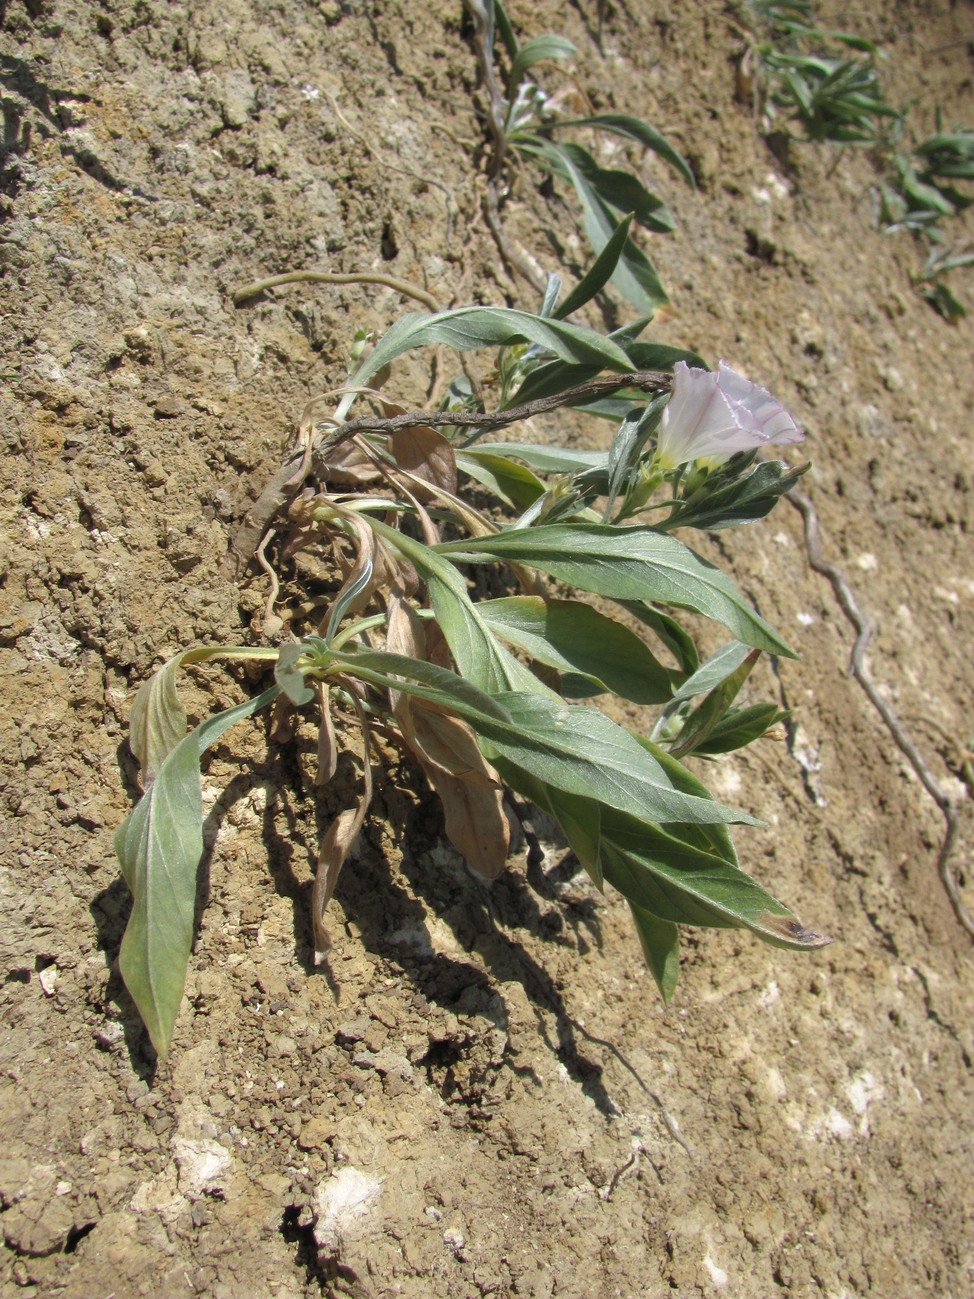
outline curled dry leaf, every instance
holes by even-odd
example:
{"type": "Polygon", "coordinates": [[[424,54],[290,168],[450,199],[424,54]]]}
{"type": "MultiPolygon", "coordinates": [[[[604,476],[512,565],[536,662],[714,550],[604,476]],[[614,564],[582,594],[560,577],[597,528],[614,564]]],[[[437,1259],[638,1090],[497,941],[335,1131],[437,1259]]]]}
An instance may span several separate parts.
{"type": "Polygon", "coordinates": [[[446,437],[431,427],[420,425],[394,433],[391,439],[392,452],[398,466],[407,471],[416,479],[425,481],[455,496],[457,488],[457,469],[453,449],[446,437]]]}
{"type": "MultiPolygon", "coordinates": [[[[455,457],[451,444],[445,436],[428,425],[417,425],[404,429],[395,431],[390,438],[390,449],[397,465],[417,479],[427,482],[454,495],[457,489],[457,470],[455,457]]],[[[383,400],[382,405],[386,418],[406,413],[406,408],[383,400]]],[[[422,488],[417,488],[422,500],[422,488]]]]}
{"type": "MultiPolygon", "coordinates": [[[[443,806],[446,834],[474,871],[486,878],[496,878],[505,867],[509,846],[509,824],[503,805],[499,778],[482,756],[470,728],[456,718],[421,706],[403,694],[395,694],[390,701],[405,742],[420,764],[443,806]]],[[[388,598],[387,650],[432,662],[445,651],[445,641],[436,623],[425,625],[403,599],[401,590],[394,589],[388,598]]]]}
{"type": "Polygon", "coordinates": [[[354,808],[344,810],[334,820],[320,843],[317,868],[312,897],[312,922],[316,963],[320,964],[333,946],[324,921],[324,912],[333,893],[342,867],[360,831],[373,794],[372,772],[369,751],[369,728],[364,714],[360,711],[359,716],[362,728],[364,769],[362,793],[354,808]]]}
{"type": "Polygon", "coordinates": [[[412,699],[407,701],[408,724],[410,728],[409,742],[427,767],[434,766],[459,779],[474,783],[500,787],[500,780],[483,758],[471,728],[463,721],[412,699]]]}
{"type": "Polygon", "coordinates": [[[318,684],[317,690],[320,714],[316,773],[315,783],[322,786],[328,784],[335,775],[338,755],[336,734],[330,708],[329,687],[323,682],[318,684]]]}
{"type": "Polygon", "coordinates": [[[357,534],[357,549],[355,559],[343,585],[335,597],[334,606],[341,606],[342,614],[357,612],[368,604],[376,585],[376,558],[377,544],[375,534],[371,528],[350,510],[345,517],[357,534]]]}
{"type": "MultiPolygon", "coordinates": [[[[414,610],[404,601],[405,592],[399,583],[392,583],[386,603],[387,614],[386,635],[386,649],[390,652],[422,660],[426,660],[426,629],[414,610]]],[[[390,706],[395,713],[400,696],[390,690],[390,706]]]]}
{"type": "Polygon", "coordinates": [[[447,836],[472,869],[486,880],[496,879],[502,872],[506,864],[509,848],[510,829],[500,790],[473,783],[445,774],[437,774],[423,764],[432,785],[442,804],[447,836]]]}
{"type": "Polygon", "coordinates": [[[452,666],[452,658],[446,636],[438,623],[434,622],[425,628],[426,636],[426,661],[436,666],[448,668],[452,666]]]}
{"type": "Polygon", "coordinates": [[[509,848],[509,822],[504,808],[499,777],[484,759],[467,724],[456,718],[421,705],[401,694],[397,701],[395,713],[403,738],[423,769],[443,807],[445,828],[448,837],[473,870],[488,880],[495,878],[504,870],[509,848]]]}
{"type": "Polygon", "coordinates": [[[381,477],[379,470],[359,442],[355,439],[349,439],[331,450],[323,462],[323,476],[330,486],[355,487],[374,482],[381,477]]]}

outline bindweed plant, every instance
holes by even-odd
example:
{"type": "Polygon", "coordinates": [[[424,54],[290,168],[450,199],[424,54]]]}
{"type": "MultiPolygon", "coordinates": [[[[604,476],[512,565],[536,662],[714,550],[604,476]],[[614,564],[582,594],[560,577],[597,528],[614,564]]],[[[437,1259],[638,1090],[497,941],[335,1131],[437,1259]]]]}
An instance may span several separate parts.
{"type": "Polygon", "coordinates": [[[882,160],[883,179],[878,184],[880,222],[888,233],[906,229],[925,248],[927,256],[923,270],[913,278],[921,295],[951,324],[967,315],[966,309],[949,288],[947,277],[950,271],[974,264],[974,255],[950,246],[941,227],[945,220],[963,211],[974,202],[974,194],[961,187],[974,181],[974,130],[959,128],[953,131],[944,131],[939,128],[908,153],[897,143],[887,149],[882,160]]]}
{"type": "Polygon", "coordinates": [[[914,277],[914,283],[920,293],[948,323],[955,324],[968,315],[966,308],[953,293],[946,279],[952,270],[963,267],[974,266],[974,253],[935,246],[929,250],[926,262],[921,272],[914,277]]]}
{"type": "Polygon", "coordinates": [[[876,172],[877,223],[887,234],[905,229],[923,246],[927,262],[913,280],[921,295],[951,324],[966,315],[966,309],[952,293],[946,280],[950,271],[974,263],[974,256],[948,246],[941,224],[970,205],[974,198],[963,186],[974,179],[974,131],[965,128],[943,131],[938,110],[936,130],[911,148],[908,109],[895,109],[887,100],[877,72],[878,48],[865,38],[817,26],[811,0],[750,0],[738,9],[745,48],[739,65],[741,92],[764,111],[769,130],[780,116],[799,125],[805,139],[866,147],[876,172]],[[842,55],[850,48],[859,52],[859,57],[842,55]]]}
{"type": "MultiPolygon", "coordinates": [[[[642,145],[662,159],[692,187],[695,182],[690,166],[666,138],[642,119],[620,112],[562,115],[558,96],[549,96],[534,79],[533,70],[540,62],[570,59],[576,52],[572,43],[560,35],[546,34],[521,43],[500,0],[464,0],[475,24],[477,42],[488,100],[487,115],[491,141],[488,175],[494,202],[515,169],[526,162],[535,164],[550,176],[571,184],[581,206],[586,235],[596,255],[602,252],[624,214],[630,213],[636,223],[649,232],[666,233],[674,228],[674,219],[662,198],[651,192],[631,170],[605,167],[576,139],[564,138],[565,132],[591,131],[617,136],[642,145]],[[495,64],[495,48],[498,38],[508,63],[507,77],[501,77],[495,64]]],[[[638,311],[651,317],[668,299],[657,272],[628,232],[611,278],[615,286],[638,311]]]]}
{"type": "Polygon", "coordinates": [[[768,444],[797,445],[804,435],[777,400],[723,363],[712,373],[694,355],[638,340],[638,326],[606,337],[565,318],[603,288],[628,231],[623,221],[590,274],[560,305],[554,277],[539,313],[479,306],[403,316],[356,365],[333,415],[306,419],[304,445],[253,506],[234,538],[242,561],[263,553],[270,524],[280,532],[283,557],[314,554],[336,575],[324,608],[311,599],[267,612],[283,643],[260,647],[201,646],[179,653],[140,688],[132,708],[130,742],[142,770],[146,792],[116,836],[117,853],[134,901],[119,956],[122,975],[161,1057],[168,1052],[190,957],[202,836],[201,755],[233,725],[267,709],[279,735],[296,709],[318,719],[318,781],[333,780],[340,743],[358,744],[362,785],[355,805],[338,814],[320,842],[310,919],[319,960],[329,951],[325,910],[371,801],[374,764],[391,744],[414,758],[442,802],[446,833],[474,871],[492,880],[508,861],[510,828],[503,792],[508,788],[548,812],[598,889],[610,884],[626,897],[650,969],[668,1002],[677,984],[680,925],[745,928],[780,948],[806,949],[827,943],[741,868],[728,828],[754,819],[714,799],[684,760],[734,750],[759,738],[784,717],[774,704],[737,702],[760,653],[793,655],[779,635],[749,604],[729,575],[700,556],[677,532],[720,529],[761,519],[803,470],[755,457],[768,444]],[[487,413],[456,385],[446,409],[405,411],[367,385],[404,353],[433,345],[464,351],[498,348],[499,408],[487,413]],[[209,660],[264,663],[274,676],[263,691],[188,728],[176,685],[180,670],[209,660]],[[607,451],[495,439],[497,430],[568,406],[617,423],[607,451]],[[727,641],[703,663],[680,611],[701,615],[725,628],[727,641]],[[602,695],[625,699],[644,719],[627,730],[592,703],[602,695]],[[476,599],[468,575],[493,569],[496,594],[476,599]],[[365,395],[377,412],[349,419],[351,406],[365,395]]]}
{"type": "Polygon", "coordinates": [[[744,23],[745,49],[741,65],[741,89],[760,102],[772,125],[779,116],[798,124],[808,140],[869,145],[876,139],[876,118],[900,116],[885,100],[875,67],[877,47],[867,39],[816,25],[811,0],[751,0],[739,9],[744,23]],[[862,56],[832,54],[828,48],[834,45],[843,50],[855,50],[862,56]]]}

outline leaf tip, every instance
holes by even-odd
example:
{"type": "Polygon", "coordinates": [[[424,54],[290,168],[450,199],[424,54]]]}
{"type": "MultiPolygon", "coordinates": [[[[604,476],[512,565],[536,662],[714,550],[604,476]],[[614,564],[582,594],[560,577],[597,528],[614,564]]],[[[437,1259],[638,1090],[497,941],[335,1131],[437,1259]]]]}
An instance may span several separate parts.
{"type": "Polygon", "coordinates": [[[834,940],[829,936],[802,924],[796,917],[789,915],[780,915],[765,911],[757,921],[763,930],[771,933],[790,945],[798,946],[804,949],[815,949],[830,945],[834,940]]]}

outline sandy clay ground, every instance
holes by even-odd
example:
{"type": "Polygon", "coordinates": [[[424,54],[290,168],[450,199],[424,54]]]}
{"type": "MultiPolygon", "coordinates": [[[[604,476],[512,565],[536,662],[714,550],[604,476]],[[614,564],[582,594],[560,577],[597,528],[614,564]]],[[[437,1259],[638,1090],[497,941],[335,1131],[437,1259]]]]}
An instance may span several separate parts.
{"type": "MultiPolygon", "coordinates": [[[[247,503],[285,456],[306,400],[342,382],[354,329],[381,331],[415,303],[383,285],[287,286],[235,308],[236,285],[295,268],[377,272],[412,281],[439,302],[536,306],[530,284],[505,268],[481,215],[483,123],[478,66],[458,0],[409,5],[400,0],[3,0],[0,44],[5,153],[0,179],[0,674],[0,785],[4,822],[0,884],[0,1211],[3,1296],[396,1297],[801,1296],[964,1299],[974,1292],[974,958],[935,872],[944,821],[847,668],[854,632],[804,549],[800,515],[786,502],[765,523],[722,536],[722,562],[803,657],[762,671],[754,690],[795,710],[788,743],[765,742],[710,771],[716,790],[768,823],[736,837],[746,868],[835,944],[811,955],[773,951],[742,932],[688,933],[679,994],[664,1012],[619,897],[602,896],[551,857],[529,881],[522,850],[492,887],[473,878],[444,840],[436,804],[408,766],[390,767],[329,914],[336,947],[325,970],[312,965],[308,905],[316,836],[348,791],[313,789],[311,729],[276,747],[260,725],[239,726],[206,761],[208,895],[170,1060],[158,1067],[114,968],[129,903],[111,842],[136,793],[124,729],[134,689],[163,658],[195,641],[254,642],[267,578],[227,575],[228,540],[247,503]]],[[[970,320],[951,328],[914,294],[915,246],[874,230],[867,160],[809,144],[769,145],[736,84],[739,31],[722,3],[621,0],[606,5],[600,44],[596,0],[510,6],[524,35],[559,29],[579,47],[572,74],[597,107],[637,112],[669,135],[694,166],[696,191],[638,152],[618,154],[667,195],[678,229],[649,248],[674,302],[648,336],[728,360],[776,391],[805,425],[825,552],[846,574],[873,629],[868,668],[962,816],[954,866],[969,907],[974,830],[962,760],[972,738],[974,455],[970,320]]],[[[971,4],[867,1],[822,14],[882,41],[891,98],[916,101],[917,121],[974,124],[971,4]]],[[[573,282],[588,260],[573,201],[526,173],[502,212],[511,245],[573,282]]],[[[200,671],[187,693],[194,716],[237,699],[247,681],[200,671]]],[[[427,372],[407,363],[392,381],[406,397],[422,396],[427,372]]],[[[589,317],[600,328],[626,316],[620,305],[589,317]]]]}

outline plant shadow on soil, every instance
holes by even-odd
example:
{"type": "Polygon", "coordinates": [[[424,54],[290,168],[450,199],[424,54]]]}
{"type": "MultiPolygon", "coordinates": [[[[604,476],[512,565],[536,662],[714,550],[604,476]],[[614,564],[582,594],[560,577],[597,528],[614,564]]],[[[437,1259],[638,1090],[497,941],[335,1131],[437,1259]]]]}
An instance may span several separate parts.
{"type": "MultiPolygon", "coordinates": [[[[443,870],[425,849],[443,841],[442,823],[435,797],[423,789],[420,775],[411,772],[403,789],[404,768],[395,777],[379,775],[377,803],[360,836],[359,846],[339,877],[335,897],[365,948],[397,968],[419,996],[451,1013],[481,1013],[506,1034],[510,1025],[492,986],[495,979],[519,982],[532,1006],[542,1040],[604,1116],[616,1116],[618,1109],[601,1082],[602,1066],[581,1050],[580,1038],[610,1050],[644,1088],[638,1073],[612,1044],[590,1034],[569,1014],[557,983],[511,932],[520,929],[544,942],[569,946],[582,958],[592,946],[603,947],[596,900],[568,888],[578,863],[567,853],[546,871],[532,852],[525,875],[512,868],[488,885],[459,862],[443,870]],[[480,951],[484,966],[402,941],[403,934],[425,934],[423,901],[449,927],[460,949],[480,951]],[[404,853],[398,870],[393,867],[374,830],[381,824],[395,825],[403,842],[421,847],[404,853]],[[554,1017],[553,1034],[546,1017],[554,1017]]],[[[336,809],[335,792],[306,790],[291,746],[284,746],[267,761],[231,778],[210,809],[203,826],[205,849],[200,863],[194,928],[197,942],[210,893],[210,869],[221,828],[233,807],[259,787],[268,792],[260,833],[274,890],[291,903],[295,960],[307,977],[324,976],[337,1002],[340,991],[328,961],[315,963],[311,919],[313,878],[300,879],[300,859],[315,860],[306,834],[307,800],[313,796],[317,836],[323,835],[336,809]]],[[[94,898],[89,907],[110,974],[104,1000],[114,1005],[133,1072],[151,1084],[159,1064],[138,1013],[118,970],[117,957],[132,901],[124,882],[119,878],[94,898]]],[[[460,1051],[451,1043],[434,1043],[422,1063],[443,1091],[452,1087],[450,1068],[460,1051]]],[[[139,792],[128,747],[118,749],[119,768],[134,807],[139,792]]],[[[504,1065],[519,1074],[535,1074],[507,1057],[504,1065]]],[[[335,787],[347,788],[350,781],[339,779],[335,787]]]]}

